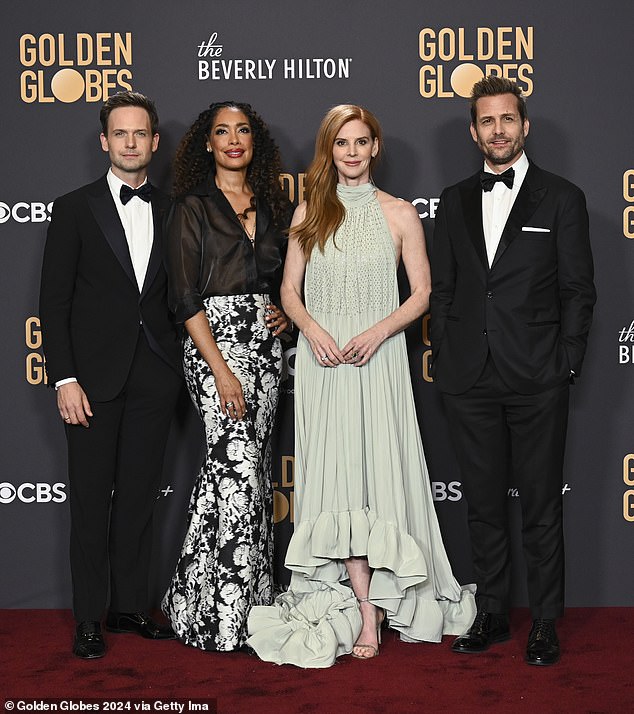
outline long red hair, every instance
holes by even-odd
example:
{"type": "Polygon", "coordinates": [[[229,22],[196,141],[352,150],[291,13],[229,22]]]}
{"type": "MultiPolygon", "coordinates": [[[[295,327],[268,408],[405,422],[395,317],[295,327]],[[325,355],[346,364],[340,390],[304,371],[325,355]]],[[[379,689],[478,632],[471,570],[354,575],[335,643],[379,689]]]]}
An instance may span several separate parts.
{"type": "Polygon", "coordinates": [[[333,150],[334,142],[343,125],[355,119],[362,121],[368,128],[372,139],[378,139],[378,154],[371,159],[370,171],[377,160],[382,148],[382,132],[379,122],[369,110],[357,105],[339,105],[330,109],[322,121],[316,137],[314,157],[307,171],[305,187],[306,213],[303,221],[291,229],[291,236],[296,237],[305,256],[308,260],[315,246],[323,253],[325,244],[340,226],[345,216],[345,208],[337,198],[336,189],[338,178],[336,169],[333,162],[333,150]]]}

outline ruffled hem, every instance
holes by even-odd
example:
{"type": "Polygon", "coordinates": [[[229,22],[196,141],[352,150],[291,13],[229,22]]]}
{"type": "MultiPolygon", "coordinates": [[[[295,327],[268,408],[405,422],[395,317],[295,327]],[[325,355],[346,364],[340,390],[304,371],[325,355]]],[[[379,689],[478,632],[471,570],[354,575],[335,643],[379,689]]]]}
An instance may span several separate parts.
{"type": "Polygon", "coordinates": [[[354,594],[350,588],[337,584],[315,584],[304,591],[295,589],[281,594],[272,606],[255,606],[250,612],[248,622],[249,638],[247,642],[262,660],[280,664],[291,664],[304,668],[325,668],[331,666],[339,656],[351,653],[362,626],[360,611],[354,594]]]}
{"type": "Polygon", "coordinates": [[[314,520],[299,523],[289,545],[285,565],[293,571],[290,590],[278,597],[272,606],[252,608],[248,622],[249,638],[247,642],[263,660],[303,667],[328,667],[338,656],[350,653],[361,629],[361,615],[353,591],[344,583],[348,577],[343,559],[355,556],[366,556],[372,571],[369,596],[371,602],[385,610],[389,627],[399,632],[400,639],[407,642],[440,642],[443,635],[460,635],[470,627],[476,612],[474,585],[460,586],[453,576],[444,550],[426,557],[414,538],[368,510],[323,513],[314,520]]]}
{"type": "Polygon", "coordinates": [[[403,532],[393,524],[381,519],[370,508],[356,511],[322,512],[313,521],[303,521],[298,524],[289,544],[285,564],[292,572],[304,574],[308,579],[326,582],[338,582],[347,580],[347,573],[343,560],[350,557],[360,556],[367,557],[370,567],[377,570],[386,569],[396,575],[403,590],[426,580],[428,569],[423,553],[412,536],[403,532]]]}

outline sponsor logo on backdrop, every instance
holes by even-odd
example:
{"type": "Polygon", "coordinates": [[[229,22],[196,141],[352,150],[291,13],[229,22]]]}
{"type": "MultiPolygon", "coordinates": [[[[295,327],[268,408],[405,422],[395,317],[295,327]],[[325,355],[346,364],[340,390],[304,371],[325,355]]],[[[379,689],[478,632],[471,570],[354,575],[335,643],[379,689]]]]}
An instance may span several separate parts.
{"type": "Polygon", "coordinates": [[[440,197],[426,198],[420,197],[412,200],[411,203],[416,208],[421,219],[429,218],[430,219],[435,219],[435,214],[440,201],[440,197]]]}
{"type": "MultiPolygon", "coordinates": [[[[294,523],[294,482],[295,460],[294,456],[284,455],[281,459],[281,473],[280,482],[273,481],[274,495],[274,522],[279,523],[288,518],[290,523],[294,523]]],[[[461,482],[456,481],[446,482],[431,481],[431,489],[433,500],[439,502],[445,501],[456,502],[462,500],[461,482]]]]}
{"type": "Polygon", "coordinates": [[[628,454],[624,457],[623,464],[623,480],[626,487],[623,497],[623,518],[629,522],[634,522],[634,454],[628,454]]]}
{"type": "Polygon", "coordinates": [[[25,376],[28,383],[33,385],[46,384],[48,383],[45,367],[45,361],[42,352],[42,338],[40,320],[38,316],[31,316],[26,319],[25,324],[25,345],[28,350],[25,361],[25,376]]]}
{"type": "Polygon", "coordinates": [[[66,501],[67,496],[65,491],[66,485],[63,483],[36,483],[26,482],[16,486],[8,482],[4,482],[0,484],[0,504],[7,505],[17,500],[18,501],[26,504],[35,503],[61,503],[66,501]]]}
{"type": "Polygon", "coordinates": [[[628,204],[624,210],[623,215],[623,233],[626,238],[634,240],[634,169],[628,169],[623,176],[623,198],[628,204]]]}
{"type": "MultiPolygon", "coordinates": [[[[507,495],[511,498],[521,498],[521,495],[519,489],[515,487],[508,488],[507,495]]],[[[572,487],[567,483],[565,483],[562,488],[562,496],[565,496],[567,493],[572,491],[572,487]]]]}
{"type": "Polygon", "coordinates": [[[273,481],[273,489],[274,523],[279,523],[288,518],[290,523],[294,523],[294,480],[295,460],[294,456],[288,455],[281,455],[281,462],[280,481],[273,481]]]}
{"type": "Polygon", "coordinates": [[[634,319],[629,324],[625,326],[619,331],[618,338],[618,360],[619,364],[634,364],[634,319]]]}
{"type": "Polygon", "coordinates": [[[232,57],[225,54],[225,47],[217,31],[212,33],[197,45],[198,79],[202,81],[241,80],[270,80],[274,79],[293,80],[309,80],[350,79],[352,57],[325,57],[259,58],[232,57]]]}
{"type": "Polygon", "coordinates": [[[419,55],[424,64],[419,71],[419,93],[424,98],[441,98],[468,97],[474,84],[485,76],[492,75],[502,76],[517,82],[526,97],[533,93],[534,27],[503,27],[464,27],[422,28],[419,33],[419,55]]]}
{"type": "Polygon", "coordinates": [[[19,39],[19,59],[22,69],[20,76],[20,96],[24,103],[72,103],[80,101],[101,103],[118,91],[132,90],[132,33],[105,32],[87,33],[35,34],[25,33],[19,39]]]}
{"type": "Polygon", "coordinates": [[[47,204],[40,202],[27,202],[19,201],[11,205],[5,202],[0,201],[0,225],[12,221],[19,223],[41,223],[50,220],[53,202],[47,204]]]}

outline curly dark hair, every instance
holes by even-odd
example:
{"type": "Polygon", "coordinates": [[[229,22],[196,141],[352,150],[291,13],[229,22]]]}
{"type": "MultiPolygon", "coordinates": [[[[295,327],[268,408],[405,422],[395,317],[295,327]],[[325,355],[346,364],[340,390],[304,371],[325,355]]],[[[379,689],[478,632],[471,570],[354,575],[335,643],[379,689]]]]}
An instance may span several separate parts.
{"type": "Polygon", "coordinates": [[[215,174],[215,162],[212,154],[207,151],[207,144],[214,119],[219,110],[226,108],[235,108],[244,113],[248,120],[253,134],[253,158],[247,170],[247,181],[256,198],[264,201],[271,211],[273,222],[277,225],[284,225],[288,219],[289,203],[281,187],[279,179],[281,164],[279,150],[262,118],[255,112],[249,104],[231,101],[213,103],[201,113],[180,142],[173,164],[174,175],[172,193],[174,198],[182,197],[199,184],[209,179],[213,181],[215,174]]]}

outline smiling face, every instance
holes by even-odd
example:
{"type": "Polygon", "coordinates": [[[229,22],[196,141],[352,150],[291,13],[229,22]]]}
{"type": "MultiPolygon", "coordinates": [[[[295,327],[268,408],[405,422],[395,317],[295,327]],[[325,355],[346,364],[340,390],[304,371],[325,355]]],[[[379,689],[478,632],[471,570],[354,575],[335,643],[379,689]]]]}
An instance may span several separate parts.
{"type": "Polygon", "coordinates": [[[137,186],[145,180],[147,166],[158,147],[159,139],[158,133],[152,135],[149,113],[141,107],[130,106],[116,108],[110,113],[107,126],[107,136],[102,132],[100,139],[103,150],[109,153],[113,173],[123,181],[133,186],[137,186]]]}
{"type": "Polygon", "coordinates": [[[529,129],[529,122],[527,118],[522,122],[519,111],[517,99],[512,93],[482,97],[476,101],[476,121],[470,127],[472,137],[482,152],[489,167],[499,173],[512,165],[522,152],[529,129]]]}
{"type": "Polygon", "coordinates": [[[372,158],[376,156],[378,149],[378,139],[373,137],[370,129],[365,123],[358,119],[354,119],[344,124],[337,133],[333,143],[333,163],[337,171],[339,183],[347,185],[359,185],[370,181],[370,166],[372,158]]]}
{"type": "Polygon", "coordinates": [[[213,153],[216,169],[220,168],[234,171],[247,169],[253,157],[253,137],[252,130],[247,117],[241,110],[231,107],[227,107],[218,111],[213,121],[207,143],[207,148],[213,153]]]}

